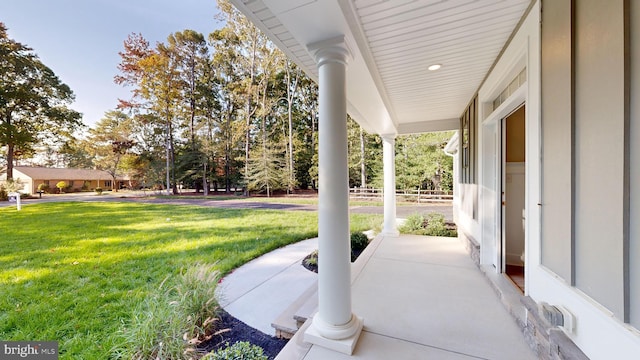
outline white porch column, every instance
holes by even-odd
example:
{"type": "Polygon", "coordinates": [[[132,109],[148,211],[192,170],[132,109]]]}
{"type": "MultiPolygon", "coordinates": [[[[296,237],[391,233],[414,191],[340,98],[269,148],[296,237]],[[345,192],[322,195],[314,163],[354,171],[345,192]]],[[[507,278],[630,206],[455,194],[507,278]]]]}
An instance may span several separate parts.
{"type": "Polygon", "coordinates": [[[348,178],[346,110],[346,68],[350,53],[342,37],[310,45],[309,50],[315,55],[319,73],[319,262],[318,287],[319,309],[305,335],[305,341],[345,353],[351,354],[362,328],[362,320],[352,314],[351,303],[351,276],[349,212],[348,206],[349,192],[348,178]]]}
{"type": "Polygon", "coordinates": [[[383,161],[384,183],[384,221],[382,234],[388,236],[399,236],[399,232],[397,228],[396,219],[396,185],[395,181],[396,177],[395,168],[395,135],[382,135],[383,145],[383,161]]]}

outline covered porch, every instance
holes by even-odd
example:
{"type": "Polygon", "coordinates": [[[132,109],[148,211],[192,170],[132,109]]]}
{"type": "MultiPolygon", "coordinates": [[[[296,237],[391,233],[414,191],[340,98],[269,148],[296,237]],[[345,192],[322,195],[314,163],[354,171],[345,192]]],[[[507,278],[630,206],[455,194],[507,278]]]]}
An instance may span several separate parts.
{"type": "Polygon", "coordinates": [[[304,334],[312,321],[307,321],[278,356],[279,360],[346,359],[516,359],[535,359],[512,315],[506,310],[500,298],[510,294],[499,294],[470,257],[463,241],[457,238],[452,238],[405,235],[394,237],[379,235],[353,265],[351,287],[352,291],[353,311],[364,319],[364,327],[359,340],[351,356],[303,341],[304,334]]]}
{"type": "Polygon", "coordinates": [[[382,136],[385,189],[395,190],[394,143],[397,136],[433,131],[459,130],[458,154],[457,223],[461,235],[480,244],[473,254],[488,277],[500,281],[508,265],[524,268],[524,295],[510,311],[526,312],[526,331],[543,359],[634,358],[640,348],[640,295],[639,238],[637,181],[640,172],[637,159],[640,131],[637,125],[639,72],[633,65],[638,56],[638,7],[633,1],[548,1],[536,0],[438,1],[332,0],[291,2],[276,0],[230,0],[292,60],[319,84],[319,250],[322,255],[318,283],[318,311],[304,332],[305,346],[296,358],[342,358],[328,349],[363,357],[368,353],[385,359],[399,353],[379,344],[391,344],[415,351],[445,351],[445,355],[487,358],[521,358],[527,355],[505,355],[517,346],[511,339],[491,332],[504,330],[486,315],[489,299],[478,288],[477,272],[454,261],[436,261],[450,256],[435,248],[418,249],[397,234],[394,191],[385,191],[383,236],[370,257],[353,271],[349,265],[348,184],[346,120],[347,112],[367,131],[382,136]],[[519,124],[519,136],[508,137],[507,123],[519,124]],[[446,341],[458,337],[457,346],[446,341]],[[488,349],[499,349],[496,357],[488,349]]]}

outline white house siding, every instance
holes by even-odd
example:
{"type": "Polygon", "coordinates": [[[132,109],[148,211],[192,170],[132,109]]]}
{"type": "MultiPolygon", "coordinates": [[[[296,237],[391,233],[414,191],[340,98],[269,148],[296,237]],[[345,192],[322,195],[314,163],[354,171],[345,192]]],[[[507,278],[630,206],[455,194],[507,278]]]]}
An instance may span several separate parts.
{"type": "MultiPolygon", "coordinates": [[[[632,68],[631,126],[625,121],[624,20],[625,1],[576,0],[576,58],[575,125],[567,117],[567,106],[559,106],[553,117],[542,112],[541,95],[541,79],[549,79],[541,71],[540,3],[535,5],[479,91],[480,114],[478,134],[480,205],[479,224],[459,223],[460,229],[481,240],[481,263],[496,263],[496,238],[499,233],[499,211],[485,204],[496,204],[499,185],[495,154],[498,121],[526,100],[526,232],[526,294],[536,301],[563,306],[574,314],[576,329],[567,335],[590,359],[633,359],[640,351],[640,243],[640,195],[637,189],[640,179],[640,72],[632,68]],[[527,71],[527,83],[495,111],[490,104],[515,75],[525,67],[527,71]],[[542,173],[542,159],[549,160],[546,156],[559,156],[542,173]],[[571,149],[574,153],[575,178],[571,178],[571,149]],[[542,213],[548,222],[552,216],[554,222],[543,224],[542,213]],[[576,226],[571,228],[572,208],[576,226]],[[575,131],[575,142],[571,143],[571,131],[575,131]],[[630,204],[630,213],[624,208],[630,204]]],[[[563,105],[572,99],[566,93],[566,74],[571,74],[570,60],[560,51],[556,71],[561,78],[555,78],[564,90],[551,100],[563,105]]],[[[640,22],[640,6],[632,0],[632,40],[640,38],[640,25],[633,22],[640,22]]],[[[631,64],[640,64],[639,45],[632,46],[631,64]]]]}
{"type": "Polygon", "coordinates": [[[576,287],[610,310],[619,319],[624,319],[624,287],[623,260],[625,183],[625,133],[624,40],[623,1],[580,0],[576,3],[575,68],[575,209],[575,283],[576,287]]]}
{"type": "Polygon", "coordinates": [[[34,189],[38,186],[36,184],[35,186],[33,179],[16,169],[14,169],[14,179],[18,179],[23,185],[22,192],[24,192],[30,194],[35,193],[34,189]]]}
{"type": "Polygon", "coordinates": [[[572,164],[573,159],[572,146],[572,137],[573,125],[572,116],[571,71],[567,70],[571,68],[571,23],[565,20],[571,17],[571,1],[554,1],[545,3],[544,22],[541,32],[542,39],[541,66],[542,105],[541,114],[543,121],[541,127],[542,155],[542,195],[541,202],[544,206],[541,222],[541,263],[570,284],[572,280],[572,262],[566,259],[571,259],[572,245],[572,220],[567,218],[572,212],[572,164]]]}

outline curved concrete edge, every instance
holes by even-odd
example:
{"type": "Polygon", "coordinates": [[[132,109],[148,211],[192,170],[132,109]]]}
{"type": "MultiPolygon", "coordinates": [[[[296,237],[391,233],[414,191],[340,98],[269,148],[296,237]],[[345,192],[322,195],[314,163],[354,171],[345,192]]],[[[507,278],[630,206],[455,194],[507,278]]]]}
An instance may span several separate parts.
{"type": "Polygon", "coordinates": [[[250,326],[268,335],[275,335],[275,331],[271,325],[278,316],[304,293],[317,279],[317,274],[309,271],[301,265],[301,260],[318,247],[317,238],[313,238],[288,245],[261,256],[241,266],[221,280],[216,292],[220,306],[232,316],[250,326]]]}

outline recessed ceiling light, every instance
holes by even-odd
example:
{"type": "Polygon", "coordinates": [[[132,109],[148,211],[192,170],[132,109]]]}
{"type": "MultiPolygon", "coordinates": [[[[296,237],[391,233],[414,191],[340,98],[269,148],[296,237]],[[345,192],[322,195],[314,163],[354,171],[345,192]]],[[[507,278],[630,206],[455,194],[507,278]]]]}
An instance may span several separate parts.
{"type": "Polygon", "coordinates": [[[434,71],[439,69],[443,66],[440,64],[432,64],[434,65],[430,65],[428,68],[429,71],[434,71]]]}

